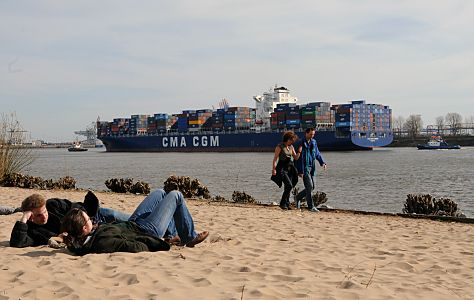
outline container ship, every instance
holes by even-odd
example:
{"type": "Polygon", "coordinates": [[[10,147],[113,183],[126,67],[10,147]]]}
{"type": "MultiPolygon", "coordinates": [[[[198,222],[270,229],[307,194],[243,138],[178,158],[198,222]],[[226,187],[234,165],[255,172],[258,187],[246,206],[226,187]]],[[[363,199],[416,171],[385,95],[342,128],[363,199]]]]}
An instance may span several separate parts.
{"type": "Polygon", "coordinates": [[[311,102],[304,104],[297,104],[298,99],[290,95],[288,88],[275,86],[267,92],[253,97],[256,108],[228,106],[226,102],[218,109],[184,110],[178,114],[156,113],[152,115],[132,115],[128,118],[116,118],[111,121],[97,121],[97,138],[101,140],[108,152],[271,152],[282,139],[284,131],[292,130],[302,139],[307,128],[316,128],[316,138],[320,150],[340,151],[355,150],[368,150],[390,144],[393,139],[391,124],[391,109],[385,105],[368,103],[364,100],[350,101],[349,103],[332,105],[328,102],[311,102]]]}

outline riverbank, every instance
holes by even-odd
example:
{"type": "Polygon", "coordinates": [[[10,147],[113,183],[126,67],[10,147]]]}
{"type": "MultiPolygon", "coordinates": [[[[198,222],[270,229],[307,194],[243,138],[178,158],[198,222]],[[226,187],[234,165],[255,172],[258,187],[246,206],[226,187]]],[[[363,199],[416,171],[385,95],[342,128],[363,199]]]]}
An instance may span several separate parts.
{"type": "MultiPolygon", "coordinates": [[[[64,250],[57,250],[46,247],[17,249],[8,247],[8,242],[14,222],[21,217],[20,213],[0,217],[0,254],[2,298],[43,298],[52,297],[102,299],[122,298],[223,299],[277,299],[284,298],[365,299],[470,299],[474,297],[474,291],[470,284],[474,278],[473,225],[412,219],[383,215],[377,216],[338,212],[322,212],[315,214],[304,211],[283,211],[275,207],[221,205],[189,200],[188,204],[198,231],[208,230],[212,233],[205,242],[193,248],[172,247],[171,251],[154,253],[117,253],[76,257],[64,250]]],[[[56,197],[82,201],[85,191],[37,191],[12,188],[0,188],[1,205],[17,206],[25,197],[34,192],[42,193],[47,198],[56,197]]],[[[103,206],[131,212],[144,197],[140,196],[97,192],[103,206]]]]}
{"type": "MultiPolygon", "coordinates": [[[[389,145],[385,147],[415,147],[419,144],[426,144],[430,137],[418,137],[414,138],[410,137],[401,137],[395,136],[393,142],[389,145]]],[[[443,139],[449,144],[459,145],[462,147],[474,146],[474,136],[443,136],[443,139]]]]}

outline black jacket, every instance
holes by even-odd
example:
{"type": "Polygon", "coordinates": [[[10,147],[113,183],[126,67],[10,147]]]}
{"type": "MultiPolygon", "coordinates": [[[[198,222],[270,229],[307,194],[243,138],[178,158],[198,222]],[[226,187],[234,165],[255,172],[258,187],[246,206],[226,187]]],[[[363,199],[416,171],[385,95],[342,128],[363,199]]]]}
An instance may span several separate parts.
{"type": "Polygon", "coordinates": [[[170,245],[161,239],[146,233],[142,232],[138,226],[133,222],[128,221],[124,222],[118,222],[110,224],[100,224],[94,233],[90,236],[82,246],[78,247],[68,247],[74,254],[83,255],[90,253],[101,253],[124,252],[133,252],[133,253],[145,251],[155,252],[156,251],[167,251],[170,249],[170,245]]]}
{"type": "Polygon", "coordinates": [[[48,212],[48,220],[46,224],[42,225],[38,225],[30,221],[26,223],[19,221],[16,222],[11,232],[10,245],[12,247],[27,247],[32,246],[47,245],[48,241],[51,237],[59,235],[61,220],[71,208],[80,208],[85,210],[91,218],[97,215],[99,208],[99,200],[90,190],[86,195],[83,203],[78,202],[74,203],[66,199],[51,198],[46,201],[46,208],[48,212]]]}
{"type": "Polygon", "coordinates": [[[283,180],[281,175],[281,171],[284,167],[288,172],[288,174],[292,183],[292,187],[295,187],[298,181],[298,171],[293,162],[291,161],[286,161],[286,162],[279,160],[276,167],[276,175],[271,175],[271,180],[273,181],[281,188],[283,180]]]}

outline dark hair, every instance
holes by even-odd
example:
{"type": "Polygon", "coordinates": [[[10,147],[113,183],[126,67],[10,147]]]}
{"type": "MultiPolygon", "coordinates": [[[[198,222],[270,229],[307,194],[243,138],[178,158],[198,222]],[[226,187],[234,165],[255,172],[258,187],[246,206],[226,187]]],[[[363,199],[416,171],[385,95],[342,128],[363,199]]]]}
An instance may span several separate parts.
{"type": "Polygon", "coordinates": [[[305,131],[306,133],[310,133],[311,131],[315,131],[315,128],[311,127],[307,128],[305,131]]]}
{"type": "Polygon", "coordinates": [[[298,138],[298,136],[292,131],[288,131],[284,133],[283,138],[283,142],[286,142],[290,140],[297,140],[298,138]]]}
{"type": "Polygon", "coordinates": [[[46,201],[44,197],[38,194],[33,194],[23,200],[21,206],[22,211],[29,211],[36,208],[39,208],[45,205],[46,203],[46,201]]]}
{"type": "Polygon", "coordinates": [[[67,246],[71,246],[76,241],[84,239],[83,232],[83,228],[87,221],[86,220],[83,215],[84,211],[77,208],[73,208],[64,216],[61,222],[61,228],[60,233],[68,233],[64,237],[64,241],[67,246]]]}

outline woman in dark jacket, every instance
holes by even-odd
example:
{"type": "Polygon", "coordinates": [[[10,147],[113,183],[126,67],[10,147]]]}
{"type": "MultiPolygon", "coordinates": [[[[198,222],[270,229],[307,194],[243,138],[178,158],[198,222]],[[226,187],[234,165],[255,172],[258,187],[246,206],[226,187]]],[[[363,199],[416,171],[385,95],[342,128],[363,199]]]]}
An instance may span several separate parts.
{"type": "Polygon", "coordinates": [[[292,131],[284,132],[282,143],[278,144],[275,149],[273,162],[272,165],[272,175],[271,179],[280,187],[284,184],[284,191],[281,198],[280,204],[280,208],[286,210],[290,210],[290,200],[289,200],[292,188],[295,186],[298,180],[298,173],[293,161],[299,159],[300,153],[296,154],[293,144],[299,137],[292,131]]]}
{"type": "Polygon", "coordinates": [[[182,194],[176,191],[166,193],[162,190],[156,190],[148,196],[137,208],[128,221],[94,226],[86,214],[79,210],[73,209],[63,218],[61,231],[68,234],[64,239],[66,244],[71,251],[80,255],[91,253],[132,252],[169,250],[169,244],[162,240],[171,223],[176,229],[182,244],[191,247],[205,240],[209,233],[205,231],[198,234],[194,231],[194,224],[182,194]]]}

